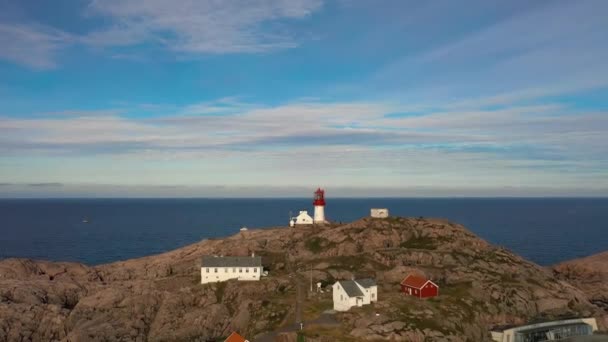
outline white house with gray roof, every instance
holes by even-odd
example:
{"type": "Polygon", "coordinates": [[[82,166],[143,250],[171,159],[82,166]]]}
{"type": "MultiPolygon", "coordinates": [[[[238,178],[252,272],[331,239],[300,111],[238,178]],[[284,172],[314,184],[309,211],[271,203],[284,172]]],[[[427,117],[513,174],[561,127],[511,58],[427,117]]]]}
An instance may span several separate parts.
{"type": "Polygon", "coordinates": [[[226,281],[232,279],[236,279],[240,281],[259,281],[263,270],[261,259],[261,257],[251,256],[203,256],[201,263],[201,284],[226,281]]]}
{"type": "Polygon", "coordinates": [[[346,280],[338,281],[332,286],[333,290],[333,298],[334,310],[339,311],[346,311],[355,306],[361,306],[369,304],[378,300],[377,295],[377,285],[374,279],[367,278],[366,279],[350,280],[346,280]]]}

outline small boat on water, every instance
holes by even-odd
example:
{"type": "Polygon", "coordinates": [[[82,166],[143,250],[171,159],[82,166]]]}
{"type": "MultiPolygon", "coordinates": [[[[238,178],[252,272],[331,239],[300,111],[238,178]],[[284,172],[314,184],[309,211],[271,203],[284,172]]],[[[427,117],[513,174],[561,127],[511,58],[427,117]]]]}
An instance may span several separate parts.
{"type": "Polygon", "coordinates": [[[83,217],[82,223],[89,223],[89,219],[85,217],[84,219],[83,217]]]}
{"type": "Polygon", "coordinates": [[[239,230],[242,231],[246,231],[249,229],[247,227],[243,227],[239,230]]]}

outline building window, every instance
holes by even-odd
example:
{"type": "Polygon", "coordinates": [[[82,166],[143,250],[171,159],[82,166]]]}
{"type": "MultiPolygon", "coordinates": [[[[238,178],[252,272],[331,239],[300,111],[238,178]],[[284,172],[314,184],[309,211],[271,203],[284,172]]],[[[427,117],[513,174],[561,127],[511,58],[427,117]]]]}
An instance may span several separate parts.
{"type": "Polygon", "coordinates": [[[209,273],[209,268],[206,268],[206,272],[209,273]]]}
{"type": "Polygon", "coordinates": [[[242,268],[239,268],[239,273],[242,273],[242,268]]]}
{"type": "Polygon", "coordinates": [[[249,268],[247,268],[245,269],[246,273],[249,273],[249,268]]]}
{"type": "Polygon", "coordinates": [[[257,268],[255,268],[253,269],[254,273],[257,273],[257,268]]]}
{"type": "Polygon", "coordinates": [[[214,269],[215,273],[218,273],[218,268],[216,268],[214,269]]]}
{"type": "Polygon", "coordinates": [[[340,296],[341,300],[343,300],[343,295],[340,296]]]}
{"type": "Polygon", "coordinates": [[[236,268],[233,268],[233,273],[236,273],[236,268]]]}
{"type": "Polygon", "coordinates": [[[375,298],[375,294],[373,292],[371,295],[372,300],[373,299],[375,298]]]}

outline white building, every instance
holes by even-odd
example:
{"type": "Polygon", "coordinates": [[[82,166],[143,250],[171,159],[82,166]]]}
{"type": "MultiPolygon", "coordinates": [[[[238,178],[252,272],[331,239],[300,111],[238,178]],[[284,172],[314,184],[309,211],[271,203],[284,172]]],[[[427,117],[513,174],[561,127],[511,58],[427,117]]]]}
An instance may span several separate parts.
{"type": "Polygon", "coordinates": [[[572,319],[554,321],[538,323],[521,326],[509,326],[495,329],[491,331],[492,340],[498,342],[548,341],[565,339],[569,337],[593,335],[592,334],[599,329],[595,318],[578,318],[572,319]]]}
{"type": "Polygon", "coordinates": [[[368,278],[366,279],[337,281],[332,287],[333,289],[333,302],[334,310],[339,311],[346,311],[354,306],[358,307],[369,304],[378,300],[377,295],[377,286],[374,280],[368,278]]]}
{"type": "Polygon", "coordinates": [[[201,284],[225,281],[232,279],[236,279],[240,281],[258,281],[262,273],[263,269],[260,256],[256,257],[254,255],[245,257],[229,256],[225,257],[221,256],[203,256],[201,264],[201,284]]]}
{"type": "Polygon", "coordinates": [[[389,212],[388,209],[384,208],[372,208],[371,210],[371,214],[370,214],[372,218],[386,218],[389,216],[389,212]]]}
{"type": "MultiPolygon", "coordinates": [[[[309,215],[307,211],[300,211],[298,216],[292,219],[291,221],[296,225],[309,225],[313,224],[313,218],[309,215]]],[[[290,226],[294,226],[291,224],[290,222],[290,226]]]]}

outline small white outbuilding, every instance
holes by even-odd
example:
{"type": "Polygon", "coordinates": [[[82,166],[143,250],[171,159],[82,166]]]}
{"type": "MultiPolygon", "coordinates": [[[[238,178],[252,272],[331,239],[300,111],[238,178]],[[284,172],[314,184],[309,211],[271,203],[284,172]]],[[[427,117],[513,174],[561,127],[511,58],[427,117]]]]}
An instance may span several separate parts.
{"type": "Polygon", "coordinates": [[[371,210],[371,214],[370,214],[372,218],[386,218],[389,216],[389,212],[387,208],[372,208],[371,210]]]}
{"type": "Polygon", "coordinates": [[[346,311],[354,306],[358,307],[369,304],[378,300],[377,295],[377,285],[374,279],[367,278],[366,279],[337,281],[332,287],[333,291],[333,306],[335,311],[346,311]]]}
{"type": "Polygon", "coordinates": [[[295,225],[310,225],[314,223],[313,218],[309,215],[307,211],[300,211],[298,216],[296,217],[295,218],[295,225]]]}

